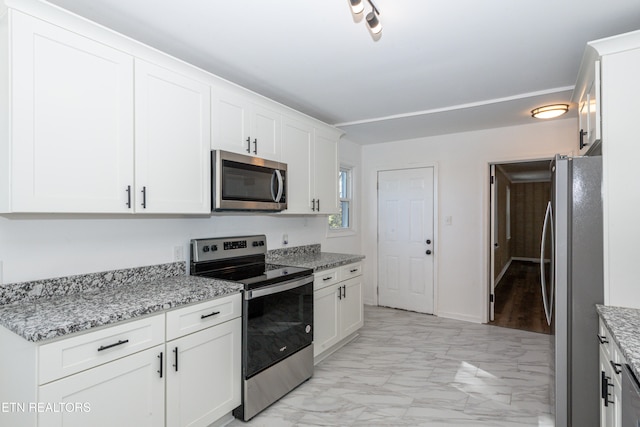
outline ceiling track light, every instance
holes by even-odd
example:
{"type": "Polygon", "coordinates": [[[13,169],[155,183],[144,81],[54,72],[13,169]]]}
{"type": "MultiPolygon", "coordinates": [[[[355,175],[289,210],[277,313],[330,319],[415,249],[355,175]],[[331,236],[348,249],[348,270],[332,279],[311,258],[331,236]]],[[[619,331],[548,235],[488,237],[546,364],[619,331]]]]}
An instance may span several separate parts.
{"type": "MultiPolygon", "coordinates": [[[[366,15],[366,20],[368,28],[371,31],[373,38],[380,37],[382,29],[382,26],[379,19],[380,12],[375,5],[372,0],[366,0],[371,7],[371,11],[366,15]]],[[[358,16],[360,14],[364,11],[364,0],[349,0],[351,9],[354,16],[358,16]]]]}
{"type": "Polygon", "coordinates": [[[548,119],[558,117],[568,112],[569,106],[568,104],[553,104],[544,106],[531,110],[532,117],[540,119],[548,119]]]}

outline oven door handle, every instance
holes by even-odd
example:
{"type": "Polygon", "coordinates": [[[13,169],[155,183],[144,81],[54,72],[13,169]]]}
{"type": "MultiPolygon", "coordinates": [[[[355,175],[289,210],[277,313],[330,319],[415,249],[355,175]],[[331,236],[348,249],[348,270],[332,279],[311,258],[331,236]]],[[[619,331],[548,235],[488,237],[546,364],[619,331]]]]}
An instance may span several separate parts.
{"type": "Polygon", "coordinates": [[[281,292],[289,290],[306,285],[313,282],[313,276],[309,276],[297,279],[277,284],[253,290],[245,291],[245,300],[249,300],[260,297],[270,295],[281,292]]]}

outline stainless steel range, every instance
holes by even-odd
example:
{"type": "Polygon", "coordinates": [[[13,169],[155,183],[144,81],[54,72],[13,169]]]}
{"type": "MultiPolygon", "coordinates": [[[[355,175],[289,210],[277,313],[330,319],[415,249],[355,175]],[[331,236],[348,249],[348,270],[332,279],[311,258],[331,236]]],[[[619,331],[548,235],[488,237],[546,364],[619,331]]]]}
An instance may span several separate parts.
{"type": "Polygon", "coordinates": [[[198,239],[191,240],[191,275],[202,276],[234,281],[244,284],[242,347],[243,397],[241,406],[233,411],[236,417],[247,421],[313,375],[313,273],[311,269],[270,265],[265,262],[266,246],[266,235],[237,237],[198,239]]]}

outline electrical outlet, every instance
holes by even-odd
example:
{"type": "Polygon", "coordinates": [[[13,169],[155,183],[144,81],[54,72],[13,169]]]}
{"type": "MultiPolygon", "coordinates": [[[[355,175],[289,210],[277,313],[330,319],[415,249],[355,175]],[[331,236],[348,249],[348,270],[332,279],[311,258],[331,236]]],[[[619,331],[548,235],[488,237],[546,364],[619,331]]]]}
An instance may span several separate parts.
{"type": "Polygon", "coordinates": [[[288,245],[289,241],[288,236],[289,235],[285,233],[284,235],[283,233],[283,237],[282,241],[283,245],[288,245]]]}
{"type": "Polygon", "coordinates": [[[183,246],[175,246],[174,249],[174,261],[178,262],[180,261],[184,261],[184,250],[183,246]]]}

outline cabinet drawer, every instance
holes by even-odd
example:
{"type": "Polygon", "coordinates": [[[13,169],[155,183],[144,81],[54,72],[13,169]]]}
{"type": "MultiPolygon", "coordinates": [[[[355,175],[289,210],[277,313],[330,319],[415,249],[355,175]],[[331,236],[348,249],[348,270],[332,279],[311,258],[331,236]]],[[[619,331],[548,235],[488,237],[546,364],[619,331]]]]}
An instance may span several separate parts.
{"type": "Polygon", "coordinates": [[[43,384],[128,355],[164,343],[164,315],[157,315],[147,318],[113,326],[40,346],[38,362],[39,366],[39,384],[43,384]]]}
{"type": "Polygon", "coordinates": [[[167,321],[166,326],[167,330],[166,337],[167,341],[204,329],[241,316],[241,293],[219,298],[202,303],[167,312],[167,321]]]}
{"type": "Polygon", "coordinates": [[[350,278],[360,276],[362,273],[362,265],[361,261],[356,263],[350,264],[340,267],[340,281],[346,280],[350,278]]]}
{"type": "Polygon", "coordinates": [[[339,268],[335,268],[314,273],[314,290],[318,290],[339,282],[340,281],[339,274],[340,271],[339,268]]]}
{"type": "Polygon", "coordinates": [[[611,358],[611,353],[610,349],[613,344],[613,339],[611,336],[602,319],[599,319],[598,337],[599,343],[600,348],[604,351],[605,356],[609,359],[611,358]]]}

